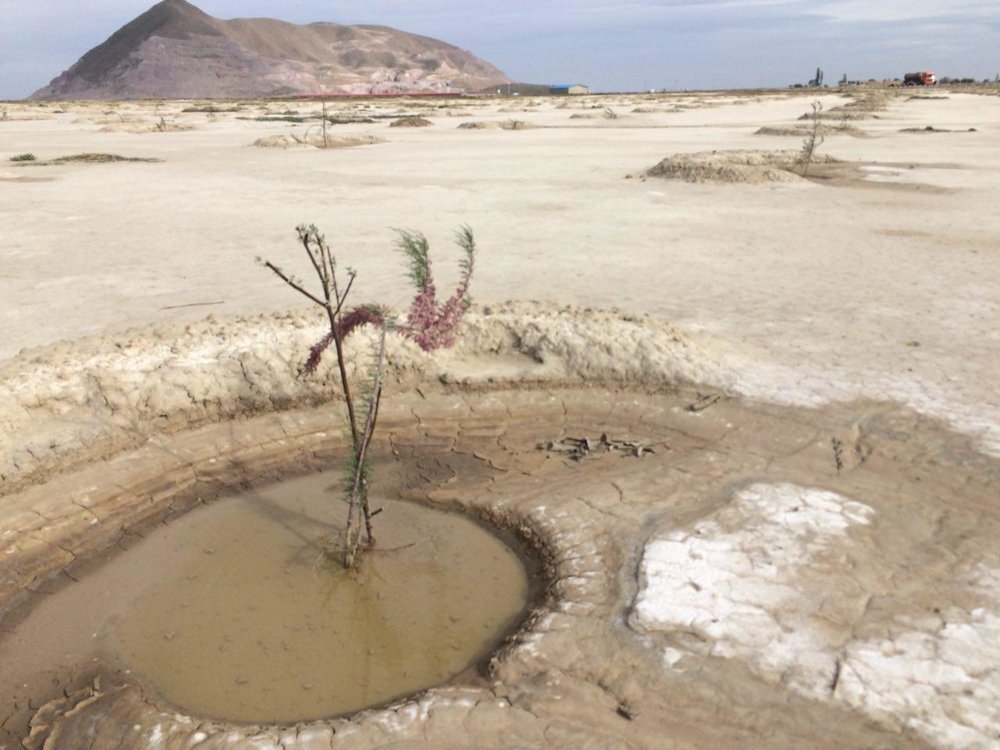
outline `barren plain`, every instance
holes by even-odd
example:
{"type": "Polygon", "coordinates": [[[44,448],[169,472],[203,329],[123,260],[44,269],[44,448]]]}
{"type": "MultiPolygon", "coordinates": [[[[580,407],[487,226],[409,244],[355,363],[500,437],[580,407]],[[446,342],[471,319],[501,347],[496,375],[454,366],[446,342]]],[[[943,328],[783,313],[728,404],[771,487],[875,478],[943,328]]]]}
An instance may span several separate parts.
{"type": "MultiPolygon", "coordinates": [[[[432,356],[394,340],[377,460],[395,467],[380,489],[386,497],[466,512],[521,538],[540,561],[541,592],[524,621],[487,663],[439,687],[355,714],[282,726],[231,723],[180,711],[139,677],[69,658],[0,691],[0,746],[52,747],[957,748],[1000,748],[1000,234],[1000,97],[989,92],[856,90],[841,93],[745,92],[553,98],[369,100],[329,103],[324,137],[316,102],[0,103],[0,663],[15,664],[20,626],[109,557],[231,488],[327,467],[344,442],[331,372],[303,381],[296,373],[323,322],[253,260],[260,255],[305,274],[293,227],[315,222],[358,277],[358,297],[405,310],[409,294],[392,227],[425,232],[443,288],[455,277],[452,230],[468,223],[482,248],[472,288],[476,299],[455,349],[432,356]],[[812,101],[821,101],[824,140],[804,179],[797,160],[812,101]],[[429,120],[424,127],[389,127],[408,115],[429,120]]],[[[361,335],[348,352],[361,367],[368,351],[361,335]]]]}

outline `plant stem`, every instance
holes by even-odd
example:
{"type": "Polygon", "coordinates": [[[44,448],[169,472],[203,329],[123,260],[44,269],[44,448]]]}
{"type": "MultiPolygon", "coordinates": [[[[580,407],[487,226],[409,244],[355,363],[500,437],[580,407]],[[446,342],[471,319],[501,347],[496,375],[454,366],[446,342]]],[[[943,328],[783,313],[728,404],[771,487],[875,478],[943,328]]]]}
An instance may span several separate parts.
{"type": "Polygon", "coordinates": [[[355,534],[353,528],[353,511],[356,506],[361,508],[364,516],[367,536],[369,544],[375,544],[371,527],[370,508],[368,500],[367,481],[365,474],[365,462],[376,424],[382,388],[382,380],[385,358],[385,349],[387,326],[382,326],[379,354],[376,364],[373,388],[370,398],[366,421],[360,444],[355,443],[355,467],[350,499],[350,503],[345,542],[345,567],[352,568],[360,541],[360,532],[355,534]]]}

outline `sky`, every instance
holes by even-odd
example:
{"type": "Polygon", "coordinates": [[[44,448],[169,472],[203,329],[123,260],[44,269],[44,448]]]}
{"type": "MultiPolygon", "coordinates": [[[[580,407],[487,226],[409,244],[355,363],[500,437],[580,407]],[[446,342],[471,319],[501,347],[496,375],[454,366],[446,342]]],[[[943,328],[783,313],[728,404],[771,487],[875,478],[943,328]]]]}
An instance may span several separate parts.
{"type": "MultiPolygon", "coordinates": [[[[301,23],[319,21],[379,24],[434,37],[463,48],[497,66],[514,80],[535,83],[585,83],[595,91],[775,87],[807,82],[821,66],[828,84],[846,75],[852,80],[895,78],[913,70],[934,70],[939,76],[993,78],[1000,72],[1000,0],[634,0],[617,3],[595,0],[340,0],[191,0],[199,8],[217,18],[266,17],[301,23]]],[[[48,83],[88,51],[152,5],[154,0],[0,0],[0,99],[22,99],[48,83]]]]}

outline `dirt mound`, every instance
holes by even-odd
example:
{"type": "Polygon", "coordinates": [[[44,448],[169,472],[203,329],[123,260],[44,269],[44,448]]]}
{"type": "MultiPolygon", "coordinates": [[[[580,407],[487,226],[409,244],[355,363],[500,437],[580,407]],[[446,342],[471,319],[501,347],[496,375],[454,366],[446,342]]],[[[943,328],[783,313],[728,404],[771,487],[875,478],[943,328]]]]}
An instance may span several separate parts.
{"type": "Polygon", "coordinates": [[[642,105],[632,108],[631,113],[639,114],[677,113],[683,111],[687,107],[675,106],[661,106],[642,105]]]}
{"type": "MultiPolygon", "coordinates": [[[[792,182],[802,179],[799,173],[799,151],[768,151],[746,150],[742,151],[718,151],[681,154],[666,158],[645,172],[643,176],[680,180],[696,183],[729,183],[758,184],[772,182],[792,182]]],[[[828,163],[836,161],[830,157],[817,155],[813,157],[813,162],[828,163]]]]}
{"type": "Polygon", "coordinates": [[[963,132],[976,132],[976,128],[970,128],[963,130],[954,130],[943,128],[938,128],[934,126],[926,126],[924,127],[915,127],[903,128],[898,132],[907,133],[940,133],[963,132]]]}
{"type": "Polygon", "coordinates": [[[867,91],[850,95],[850,101],[826,110],[805,113],[797,119],[802,120],[837,120],[843,123],[859,120],[870,119],[878,119],[877,112],[885,111],[897,95],[886,91],[867,91]]]}
{"type": "Polygon", "coordinates": [[[502,121],[476,121],[459,124],[458,129],[482,130],[487,129],[520,130],[535,128],[536,126],[526,121],[516,120],[512,120],[502,121]]]}
{"type": "Polygon", "coordinates": [[[367,135],[353,136],[327,136],[325,140],[321,133],[313,133],[302,136],[285,134],[268,136],[257,139],[251,145],[255,147],[288,149],[293,148],[308,148],[335,149],[374,144],[384,142],[379,137],[367,135]]]}
{"type": "Polygon", "coordinates": [[[804,121],[811,121],[815,118],[821,120],[835,120],[843,122],[850,121],[854,121],[877,118],[871,111],[865,111],[852,109],[846,108],[836,108],[816,113],[805,113],[799,116],[797,120],[804,121]]]}
{"type": "MultiPolygon", "coordinates": [[[[807,137],[812,130],[812,126],[801,125],[797,126],[763,126],[753,133],[759,135],[807,137]]],[[[865,137],[866,133],[855,126],[848,124],[835,126],[820,124],[816,131],[822,136],[837,135],[848,135],[856,137],[865,137]]]]}
{"type": "Polygon", "coordinates": [[[154,163],[162,161],[155,158],[127,157],[115,154],[96,152],[87,152],[45,160],[29,159],[17,159],[18,166],[48,166],[75,163],[101,163],[134,162],[154,163]]]}
{"type": "Polygon", "coordinates": [[[431,126],[433,123],[429,120],[420,116],[406,116],[394,120],[390,122],[390,127],[424,127],[431,126]]]}
{"type": "MultiPolygon", "coordinates": [[[[172,422],[155,416],[176,412],[182,424],[197,424],[237,415],[249,405],[248,398],[263,406],[273,402],[309,404],[330,399],[333,371],[322,370],[307,380],[298,377],[302,356],[323,334],[323,319],[311,315],[289,314],[160,328],[51,346],[23,353],[0,368],[0,445],[0,494],[26,477],[99,456],[112,445],[134,444],[136,419],[156,430],[173,429],[172,422]],[[190,366],[216,362],[218,368],[191,373],[190,366]],[[245,379],[252,370],[261,380],[247,392],[245,379]],[[266,342],[276,335],[289,342],[278,348],[266,342]],[[100,363],[100,376],[82,374],[100,363]],[[93,404],[101,403],[100,413],[93,412],[93,404]]],[[[563,382],[592,378],[602,381],[633,380],[656,383],[690,381],[725,383],[728,377],[710,358],[696,355],[689,340],[675,328],[651,318],[520,303],[486,308],[468,313],[458,345],[432,360],[409,341],[394,340],[389,350],[402,378],[411,376],[413,370],[430,368],[430,380],[473,384],[485,379],[550,379],[563,382]],[[479,368],[478,362],[488,353],[501,356],[501,369],[479,368]]],[[[348,347],[353,367],[366,367],[367,346],[360,337],[348,347]]]]}
{"type": "Polygon", "coordinates": [[[595,110],[584,112],[575,113],[570,116],[570,119],[617,119],[618,115],[609,106],[600,110],[595,110]]]}

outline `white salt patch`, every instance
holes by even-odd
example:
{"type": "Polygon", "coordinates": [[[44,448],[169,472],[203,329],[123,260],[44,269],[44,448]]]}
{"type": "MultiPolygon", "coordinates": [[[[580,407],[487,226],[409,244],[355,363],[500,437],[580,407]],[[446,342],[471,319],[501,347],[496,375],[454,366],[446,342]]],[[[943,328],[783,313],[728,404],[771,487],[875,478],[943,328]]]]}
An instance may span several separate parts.
{"type": "Polygon", "coordinates": [[[996,401],[973,397],[929,380],[910,375],[876,370],[856,371],[834,367],[812,369],[805,366],[789,367],[777,363],[743,359],[732,355],[723,358],[733,374],[732,381],[721,384],[749,397],[792,406],[818,407],[831,402],[847,402],[859,399],[883,399],[900,403],[922,414],[943,420],[956,430],[974,437],[983,451],[1000,457],[1000,405],[996,401]]]}
{"type": "Polygon", "coordinates": [[[163,725],[157,724],[152,729],[148,738],[148,748],[158,748],[163,747],[164,739],[164,734],[162,726],[163,725]]]}
{"type": "Polygon", "coordinates": [[[981,594],[987,607],[975,607],[968,613],[952,607],[931,626],[902,632],[891,639],[852,642],[847,648],[836,698],[888,724],[909,727],[940,747],[968,750],[1000,749],[1000,574],[1000,570],[980,565],[971,578],[969,587],[981,594]]]}
{"type": "Polygon", "coordinates": [[[955,586],[981,594],[983,604],[967,612],[952,606],[939,617],[899,617],[890,637],[842,643],[816,611],[832,591],[844,602],[866,596],[847,571],[837,571],[837,561],[852,544],[851,531],[872,523],[874,511],[868,506],[830,492],[784,484],[756,484],[738,493],[729,505],[689,529],[669,531],[647,544],[640,570],[643,583],[630,622],[640,632],[659,631],[675,635],[674,645],[663,650],[665,668],[672,668],[684,655],[684,631],[694,630],[711,643],[711,655],[746,660],[758,674],[812,698],[845,704],[894,729],[910,729],[938,747],[960,750],[1000,749],[1000,568],[982,565],[955,586]]]}
{"type": "Polygon", "coordinates": [[[685,656],[684,652],[668,647],[663,650],[663,659],[667,667],[673,667],[685,656]]]}
{"type": "Polygon", "coordinates": [[[834,580],[820,569],[803,578],[803,572],[818,555],[843,540],[851,526],[869,524],[875,512],[869,507],[831,492],[788,484],[755,484],[738,493],[731,504],[688,531],[673,531],[647,545],[640,570],[644,586],[637,598],[631,622],[643,630],[693,629],[712,639],[714,656],[752,659],[763,674],[777,680],[784,678],[807,694],[820,694],[832,680],[836,667],[835,647],[808,631],[809,622],[834,580]]]}

